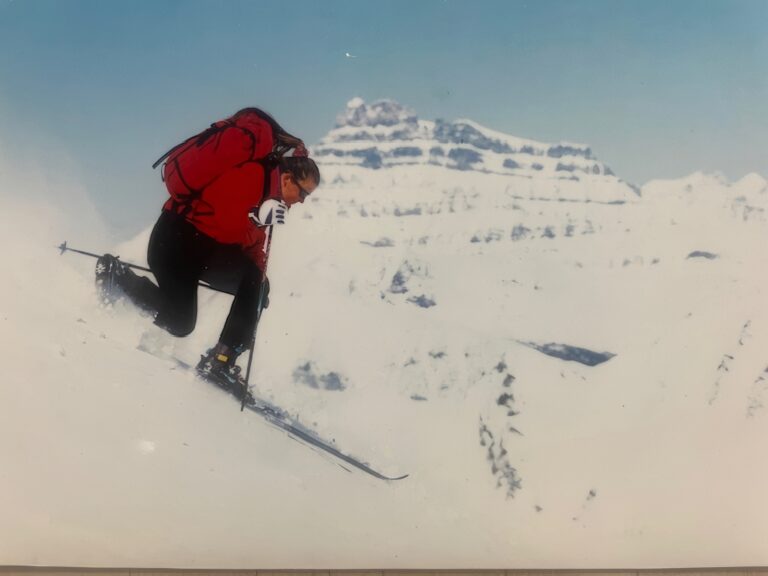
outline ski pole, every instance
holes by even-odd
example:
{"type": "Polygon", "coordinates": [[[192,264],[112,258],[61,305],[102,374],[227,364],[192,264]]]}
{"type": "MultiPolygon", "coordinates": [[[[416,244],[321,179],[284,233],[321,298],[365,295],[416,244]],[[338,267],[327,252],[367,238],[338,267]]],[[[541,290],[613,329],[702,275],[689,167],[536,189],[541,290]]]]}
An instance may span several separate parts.
{"type": "MultiPolygon", "coordinates": [[[[96,258],[99,258],[103,255],[100,255],[85,251],[69,247],[65,240],[58,248],[62,256],[65,252],[72,252],[96,258]]],[[[144,267],[134,264],[122,261],[121,262],[125,265],[131,268],[143,271],[150,272],[152,271],[148,268],[144,267]]]]}
{"type": "Polygon", "coordinates": [[[260,321],[264,306],[264,301],[266,289],[267,275],[266,275],[271,245],[272,233],[275,225],[268,227],[265,240],[265,258],[264,265],[257,304],[256,319],[249,347],[249,353],[245,378],[245,388],[241,402],[241,412],[244,410],[246,401],[250,388],[249,384],[255,346],[256,336],[256,332],[260,321]]]}
{"type": "MultiPolygon", "coordinates": [[[[69,247],[65,240],[58,248],[62,256],[65,252],[72,252],[99,259],[101,255],[69,247]]],[[[204,288],[214,291],[232,295],[232,293],[215,287],[207,283],[199,280],[198,285],[204,288]]],[[[130,268],[146,272],[153,273],[151,269],[138,265],[120,260],[122,264],[130,268]]]]}

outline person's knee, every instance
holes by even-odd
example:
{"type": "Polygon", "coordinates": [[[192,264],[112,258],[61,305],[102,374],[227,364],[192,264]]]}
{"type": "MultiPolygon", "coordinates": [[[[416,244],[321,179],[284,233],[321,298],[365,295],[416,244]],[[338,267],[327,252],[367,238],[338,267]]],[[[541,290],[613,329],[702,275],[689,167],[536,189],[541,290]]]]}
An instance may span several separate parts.
{"type": "Polygon", "coordinates": [[[192,333],[195,327],[194,323],[178,326],[168,327],[167,329],[173,336],[180,337],[185,337],[192,333]]]}
{"type": "Polygon", "coordinates": [[[179,337],[185,337],[193,332],[196,324],[196,319],[195,315],[187,315],[171,317],[160,314],[155,318],[155,324],[161,327],[174,336],[179,337]]]}

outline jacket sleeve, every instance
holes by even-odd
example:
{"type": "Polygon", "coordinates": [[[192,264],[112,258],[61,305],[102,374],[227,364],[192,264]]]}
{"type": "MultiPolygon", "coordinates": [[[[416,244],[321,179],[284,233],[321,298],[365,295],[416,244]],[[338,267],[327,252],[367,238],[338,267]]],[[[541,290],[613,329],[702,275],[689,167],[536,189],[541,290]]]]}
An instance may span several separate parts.
{"type": "MultiPolygon", "coordinates": [[[[243,248],[246,254],[254,261],[263,272],[266,272],[267,261],[270,247],[267,241],[268,236],[266,228],[258,227],[249,219],[248,226],[243,244],[243,248]]],[[[279,171],[274,168],[264,181],[268,189],[262,189],[261,197],[258,202],[254,203],[249,210],[256,209],[268,198],[279,199],[281,198],[279,187],[279,171]]]]}

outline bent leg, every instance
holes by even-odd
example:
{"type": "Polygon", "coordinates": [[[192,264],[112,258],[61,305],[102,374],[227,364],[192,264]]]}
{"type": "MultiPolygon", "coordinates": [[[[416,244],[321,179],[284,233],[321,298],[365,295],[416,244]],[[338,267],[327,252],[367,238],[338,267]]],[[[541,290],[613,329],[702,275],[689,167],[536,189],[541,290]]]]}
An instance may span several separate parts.
{"type": "Polygon", "coordinates": [[[226,321],[220,336],[219,342],[239,354],[248,348],[253,337],[259,314],[259,301],[262,283],[262,273],[255,263],[247,259],[243,263],[243,273],[226,321]]]}
{"type": "Polygon", "coordinates": [[[155,324],[177,337],[183,337],[188,335],[195,329],[197,313],[197,280],[193,277],[186,278],[163,274],[158,280],[162,288],[159,311],[155,318],[155,324]]]}
{"type": "Polygon", "coordinates": [[[167,212],[163,212],[154,228],[149,242],[148,257],[150,267],[158,282],[156,324],[176,336],[185,336],[192,332],[196,323],[198,282],[211,249],[210,239],[202,235],[188,222],[182,218],[167,212]]]}
{"type": "Polygon", "coordinates": [[[116,278],[120,288],[131,301],[141,309],[154,315],[156,315],[160,309],[160,290],[158,286],[152,282],[149,278],[135,274],[130,268],[126,268],[125,272],[116,278]]]}

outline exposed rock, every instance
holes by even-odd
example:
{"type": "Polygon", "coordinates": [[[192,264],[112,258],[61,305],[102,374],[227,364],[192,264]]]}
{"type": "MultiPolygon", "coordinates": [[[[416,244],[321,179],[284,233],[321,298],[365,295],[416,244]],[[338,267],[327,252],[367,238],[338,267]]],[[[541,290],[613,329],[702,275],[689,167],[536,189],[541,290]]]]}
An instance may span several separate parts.
{"type": "Polygon", "coordinates": [[[519,342],[522,344],[530,347],[544,354],[564,360],[577,362],[589,366],[596,366],[609,360],[615,356],[615,353],[605,352],[596,352],[584,348],[563,344],[554,343],[540,344],[532,342],[519,342]]]}
{"type": "Polygon", "coordinates": [[[317,374],[317,366],[312,362],[306,362],[295,369],[293,373],[294,382],[309,386],[310,388],[327,390],[332,391],[343,391],[346,387],[346,380],[343,376],[336,372],[330,372],[323,374],[317,374]]]}
{"type": "Polygon", "coordinates": [[[686,259],[699,258],[709,259],[710,260],[719,258],[716,254],[704,251],[697,251],[699,250],[689,253],[686,259]]]}
{"type": "Polygon", "coordinates": [[[491,472],[497,479],[497,487],[505,489],[507,497],[512,498],[522,485],[521,480],[516,469],[511,465],[507,450],[504,448],[502,439],[497,442],[492,432],[480,418],[480,442],[481,446],[486,448],[486,456],[491,468],[491,472]]]}

